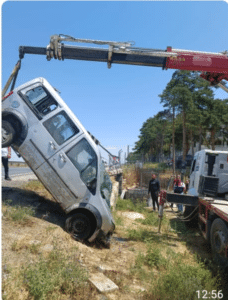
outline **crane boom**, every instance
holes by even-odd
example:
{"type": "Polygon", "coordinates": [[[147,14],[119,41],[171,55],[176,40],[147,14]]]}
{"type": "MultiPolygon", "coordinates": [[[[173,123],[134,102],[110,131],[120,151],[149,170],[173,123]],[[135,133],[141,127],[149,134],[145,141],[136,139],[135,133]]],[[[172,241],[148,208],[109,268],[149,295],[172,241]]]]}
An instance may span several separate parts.
{"type": "Polygon", "coordinates": [[[67,59],[93,61],[103,62],[107,62],[109,68],[111,68],[111,64],[122,64],[160,67],[163,69],[175,69],[201,72],[200,76],[208,81],[213,85],[218,85],[228,92],[228,89],[220,82],[224,80],[228,81],[228,52],[226,51],[220,53],[206,52],[176,49],[168,46],[166,50],[134,47],[134,42],[121,42],[105,41],[86,39],[77,39],[67,35],[51,35],[49,46],[44,47],[19,46],[19,53],[20,61],[27,54],[46,55],[47,60],[55,59],[62,60],[67,59]],[[62,42],[75,42],[81,44],[78,46],[66,45],[62,42]],[[97,45],[95,47],[87,47],[80,45],[85,43],[97,45]]]}

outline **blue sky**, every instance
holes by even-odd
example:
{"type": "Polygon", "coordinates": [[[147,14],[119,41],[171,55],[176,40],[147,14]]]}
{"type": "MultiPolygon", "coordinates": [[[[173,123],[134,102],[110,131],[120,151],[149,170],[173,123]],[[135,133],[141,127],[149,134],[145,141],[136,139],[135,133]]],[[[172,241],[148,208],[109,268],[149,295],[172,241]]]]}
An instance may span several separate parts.
{"type": "MultiPolygon", "coordinates": [[[[168,45],[175,48],[204,51],[217,52],[228,50],[227,38],[228,34],[228,4],[223,1],[182,2],[162,1],[67,1],[19,1],[15,2],[9,1],[2,4],[2,84],[4,85],[18,59],[18,49],[20,45],[45,47],[49,44],[50,36],[54,34],[67,34],[77,38],[94,39],[116,41],[134,41],[136,47],[141,47],[165,49],[168,45]]],[[[174,71],[170,70],[165,71],[159,68],[151,67],[120,65],[114,64],[109,70],[106,63],[69,60],[48,62],[44,56],[26,55],[22,62],[22,67],[17,80],[17,86],[39,76],[46,78],[55,87],[61,91],[61,96],[86,128],[111,152],[116,155],[121,148],[123,151],[122,158],[127,150],[127,144],[132,149],[139,136],[139,131],[143,123],[162,109],[158,95],[162,92],[172,75],[174,71]]],[[[222,90],[217,93],[217,97],[224,98],[228,95],[222,90]]]]}

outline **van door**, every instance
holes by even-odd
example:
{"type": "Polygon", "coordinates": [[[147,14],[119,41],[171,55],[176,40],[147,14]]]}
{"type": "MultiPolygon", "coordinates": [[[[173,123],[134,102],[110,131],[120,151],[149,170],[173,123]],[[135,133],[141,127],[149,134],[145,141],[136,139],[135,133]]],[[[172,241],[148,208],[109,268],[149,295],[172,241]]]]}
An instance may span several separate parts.
{"type": "Polygon", "coordinates": [[[191,169],[190,179],[189,190],[189,194],[194,195],[192,196],[197,196],[198,194],[199,175],[200,169],[200,164],[202,157],[202,153],[199,152],[195,154],[192,164],[191,169]]]}
{"type": "Polygon", "coordinates": [[[219,183],[218,192],[220,194],[227,194],[228,192],[228,152],[224,153],[220,153],[217,158],[216,161],[216,175],[219,179],[219,183]]]}
{"type": "Polygon", "coordinates": [[[80,136],[82,137],[76,138],[65,146],[37,169],[37,175],[43,179],[47,188],[61,205],[65,209],[71,205],[82,201],[88,201],[91,195],[91,194],[95,195],[97,188],[98,159],[96,153],[84,136],[80,136]]]}
{"type": "Polygon", "coordinates": [[[49,163],[56,171],[64,182],[66,182],[69,188],[78,198],[79,203],[83,199],[87,198],[87,200],[89,199],[91,194],[95,195],[97,188],[98,164],[98,159],[97,155],[95,151],[87,140],[84,136],[76,139],[64,147],[59,151],[55,155],[49,159],[49,163]]]}

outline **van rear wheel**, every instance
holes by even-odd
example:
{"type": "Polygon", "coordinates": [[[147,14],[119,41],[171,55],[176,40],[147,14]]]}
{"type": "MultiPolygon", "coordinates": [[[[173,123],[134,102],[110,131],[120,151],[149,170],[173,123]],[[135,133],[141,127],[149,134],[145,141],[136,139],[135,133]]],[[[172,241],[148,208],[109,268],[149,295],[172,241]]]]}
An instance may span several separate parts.
{"type": "Polygon", "coordinates": [[[2,148],[10,146],[13,142],[16,134],[14,127],[12,126],[10,122],[3,120],[2,123],[2,148]]]}
{"type": "Polygon", "coordinates": [[[76,213],[67,218],[66,223],[66,230],[72,235],[74,239],[79,240],[86,240],[90,237],[91,229],[92,229],[90,220],[89,219],[85,214],[80,213],[76,213]]]}

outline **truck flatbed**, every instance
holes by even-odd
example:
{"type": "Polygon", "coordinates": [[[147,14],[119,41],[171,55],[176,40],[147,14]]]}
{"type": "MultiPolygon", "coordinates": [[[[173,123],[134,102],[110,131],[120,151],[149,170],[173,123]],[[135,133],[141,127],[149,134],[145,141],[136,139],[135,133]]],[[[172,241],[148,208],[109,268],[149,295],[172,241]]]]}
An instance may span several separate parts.
{"type": "Polygon", "coordinates": [[[223,219],[228,222],[228,201],[222,199],[216,198],[216,199],[208,197],[199,197],[199,204],[200,204],[204,205],[207,209],[213,212],[217,215],[223,219]]]}

